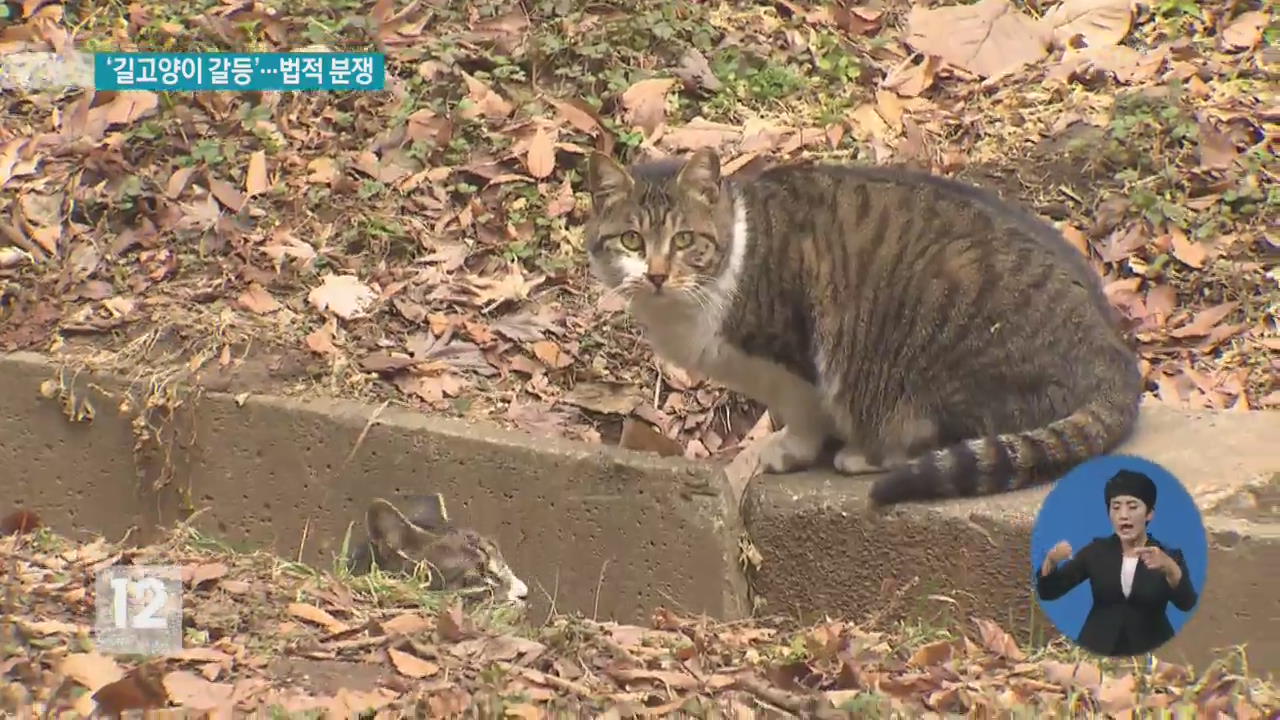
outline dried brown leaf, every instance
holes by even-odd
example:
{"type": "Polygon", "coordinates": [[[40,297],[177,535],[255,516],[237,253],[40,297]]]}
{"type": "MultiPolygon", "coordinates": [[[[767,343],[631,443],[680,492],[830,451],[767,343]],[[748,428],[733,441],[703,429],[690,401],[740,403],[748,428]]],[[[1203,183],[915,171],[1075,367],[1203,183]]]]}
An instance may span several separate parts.
{"type": "Polygon", "coordinates": [[[1231,50],[1246,50],[1252,48],[1260,42],[1263,31],[1271,21],[1268,13],[1260,10],[1255,10],[1243,13],[1237,17],[1220,32],[1220,38],[1224,47],[1231,50]]]}
{"type": "Polygon", "coordinates": [[[433,621],[417,613],[409,612],[403,613],[381,623],[382,630],[389,634],[412,635],[434,627],[433,621]]]}
{"type": "Polygon", "coordinates": [[[528,299],[530,292],[545,280],[544,276],[526,277],[518,262],[508,263],[507,272],[498,278],[476,276],[468,278],[468,283],[480,303],[487,305],[506,301],[519,301],[528,299]]]}
{"type": "Polygon", "coordinates": [[[1176,292],[1171,285],[1159,285],[1149,289],[1145,301],[1148,317],[1154,317],[1158,326],[1163,326],[1173,312],[1176,305],[1176,292]]]}
{"type": "Polygon", "coordinates": [[[337,352],[337,348],[334,344],[332,320],[324,326],[308,334],[305,340],[308,348],[313,352],[323,355],[334,354],[337,352]]]}
{"type": "Polygon", "coordinates": [[[185,189],[196,169],[195,167],[180,167],[171,175],[166,185],[165,195],[171,199],[177,199],[185,189]]]}
{"type": "Polygon", "coordinates": [[[949,6],[930,9],[914,7],[908,17],[908,35],[906,42],[918,51],[938,57],[951,64],[982,77],[998,77],[1045,58],[1050,45],[1051,33],[1044,25],[1021,13],[1007,0],[982,0],[976,4],[949,6]]]}
{"type": "Polygon", "coordinates": [[[596,412],[605,414],[628,415],[647,398],[644,391],[630,383],[612,382],[580,382],[561,398],[562,402],[596,412]]]}
{"type": "Polygon", "coordinates": [[[211,710],[229,705],[233,698],[234,686],[228,683],[216,683],[210,682],[189,671],[181,670],[165,674],[163,684],[171,701],[181,707],[199,710],[211,710]]]}
{"type": "Polygon", "coordinates": [[[422,376],[416,375],[402,375],[395,378],[396,385],[404,392],[415,395],[425,401],[434,403],[441,401],[446,397],[457,397],[466,387],[470,386],[470,382],[453,373],[444,372],[439,374],[422,376]]]}
{"type": "Polygon", "coordinates": [[[1086,79],[1096,73],[1105,73],[1111,75],[1119,82],[1127,84],[1138,84],[1154,78],[1168,56],[1168,48],[1161,47],[1144,53],[1126,46],[1102,45],[1101,46],[1067,50],[1059,64],[1052,68],[1047,75],[1051,78],[1064,79],[1073,78],[1086,79]]]}
{"type": "Polygon", "coordinates": [[[566,215],[575,210],[577,206],[577,202],[572,185],[568,177],[566,176],[554,195],[547,201],[547,215],[552,218],[566,215]]]}
{"type": "Polygon", "coordinates": [[[214,197],[228,209],[234,213],[239,212],[243,207],[246,201],[246,197],[232,186],[231,184],[221,179],[210,177],[209,180],[210,191],[214,197]]]}
{"type": "Polygon", "coordinates": [[[437,631],[442,639],[448,642],[458,642],[476,635],[476,628],[471,618],[466,615],[460,602],[455,601],[450,605],[441,609],[436,618],[437,631]]]}
{"type": "Polygon", "coordinates": [[[1089,690],[1096,688],[1100,685],[1102,676],[1098,667],[1091,663],[1064,663],[1046,660],[1041,663],[1046,679],[1068,690],[1079,687],[1089,690]]]}
{"type": "Polygon", "coordinates": [[[313,605],[295,602],[289,604],[286,609],[288,614],[303,620],[322,626],[327,630],[334,633],[342,632],[348,629],[347,625],[334,617],[326,611],[313,605]]]}
{"type": "Polygon", "coordinates": [[[440,666],[436,663],[390,647],[387,651],[391,662],[398,672],[411,678],[420,679],[437,674],[440,670],[440,666]]]}
{"type": "Polygon", "coordinates": [[[261,194],[267,190],[268,184],[265,150],[257,150],[250,157],[245,180],[245,194],[250,197],[261,194]]]}
{"type": "Polygon", "coordinates": [[[0,269],[8,269],[34,261],[32,255],[20,248],[10,246],[0,247],[0,269]]]}
{"type": "Polygon", "coordinates": [[[697,679],[686,673],[673,671],[653,670],[642,668],[629,668],[616,664],[606,668],[605,672],[619,682],[629,684],[645,682],[659,685],[674,689],[689,690],[697,688],[700,684],[697,679]]]}
{"type": "Polygon", "coordinates": [[[888,124],[880,114],[877,105],[870,103],[864,103],[852,111],[848,117],[854,136],[862,140],[867,140],[873,138],[888,138],[893,134],[888,124]]]}
{"type": "Polygon", "coordinates": [[[603,122],[596,111],[584,101],[576,98],[558,98],[550,97],[546,100],[554,106],[563,118],[578,130],[589,135],[596,135],[603,131],[603,122]]]}
{"type": "Polygon", "coordinates": [[[282,306],[263,286],[253,282],[248,289],[237,298],[237,303],[245,309],[257,314],[266,314],[279,310],[282,306]]]}
{"type": "Polygon", "coordinates": [[[1200,157],[1201,166],[1208,169],[1226,169],[1234,163],[1238,155],[1238,151],[1230,135],[1221,131],[1210,122],[1201,121],[1198,128],[1200,157]]]}
{"type": "Polygon", "coordinates": [[[377,293],[353,275],[336,275],[328,272],[322,279],[322,284],[309,292],[308,301],[320,312],[328,311],[346,320],[362,315],[377,298],[377,293]]]}
{"type": "Polygon", "coordinates": [[[21,627],[27,633],[37,636],[44,636],[62,634],[74,634],[84,629],[81,625],[58,620],[39,620],[31,621],[21,620],[21,627]]]}
{"type": "Polygon", "coordinates": [[[1198,269],[1204,267],[1208,257],[1208,251],[1198,242],[1188,239],[1185,233],[1176,230],[1171,233],[1172,253],[1174,257],[1189,266],[1198,269]]]}
{"type": "Polygon", "coordinates": [[[1065,224],[1061,231],[1065,239],[1079,252],[1085,257],[1089,257],[1089,242],[1087,236],[1078,228],[1071,224],[1065,224]]]}
{"type": "Polygon", "coordinates": [[[683,455],[683,451],[679,443],[658,432],[643,421],[628,417],[624,420],[621,435],[619,442],[619,447],[643,452],[651,452],[667,457],[683,455]]]}
{"type": "Polygon", "coordinates": [[[514,111],[515,107],[489,86],[469,73],[463,72],[462,74],[468,87],[468,99],[472,105],[459,111],[459,115],[465,118],[483,117],[492,120],[499,120],[507,117],[514,111]]]}
{"type": "Polygon", "coordinates": [[[575,359],[571,355],[563,350],[559,344],[549,339],[532,343],[531,348],[538,359],[550,368],[562,369],[571,365],[575,359]]]}
{"type": "Polygon", "coordinates": [[[622,94],[621,101],[626,122],[631,125],[641,127],[647,135],[651,135],[655,129],[666,120],[666,96],[677,80],[670,78],[649,78],[635,83],[622,94]]]}
{"type": "Polygon", "coordinates": [[[933,86],[941,60],[938,56],[925,53],[918,63],[914,57],[909,57],[887,74],[881,82],[881,87],[892,91],[902,97],[917,97],[933,86]]]}
{"type": "Polygon", "coordinates": [[[1118,44],[1128,35],[1132,20],[1131,0],[1064,0],[1044,14],[1044,21],[1052,27],[1055,41],[1059,46],[1070,46],[1073,38],[1081,36],[1089,47],[1118,44]]]}
{"type": "Polygon", "coordinates": [[[526,167],[532,176],[539,179],[546,178],[554,172],[556,164],[555,146],[556,138],[555,134],[543,128],[539,128],[530,142],[526,158],[526,167]]]}
{"type": "Polygon", "coordinates": [[[10,179],[34,174],[40,165],[40,158],[34,155],[34,148],[27,138],[14,138],[0,145],[0,187],[4,186],[10,179]]]}
{"type": "Polygon", "coordinates": [[[109,125],[122,124],[126,125],[153,114],[158,108],[158,94],[148,91],[138,90],[126,92],[118,92],[113,100],[108,104],[94,108],[90,110],[90,125],[95,123],[94,113],[101,113],[103,120],[109,125]]]}
{"type": "Polygon", "coordinates": [[[1108,678],[1102,684],[1098,692],[1098,699],[1103,712],[1113,716],[1136,707],[1135,679],[1133,674],[1127,674],[1119,678],[1108,678]]]}
{"type": "Polygon", "coordinates": [[[1014,661],[1024,661],[1025,656],[1018,646],[1016,640],[1006,631],[994,622],[983,618],[974,618],[974,622],[978,627],[983,646],[989,651],[1014,661]]]}
{"type": "Polygon", "coordinates": [[[124,677],[124,672],[115,660],[95,652],[75,653],[66,656],[58,666],[59,671],[87,688],[91,693],[82,695],[76,704],[76,710],[87,717],[93,711],[95,702],[91,694],[103,687],[124,677]]]}
{"type": "Polygon", "coordinates": [[[924,667],[941,664],[951,660],[955,648],[951,640],[940,640],[920,647],[911,657],[908,662],[913,665],[924,667]]]}
{"type": "Polygon", "coordinates": [[[229,664],[233,661],[232,656],[213,648],[207,647],[190,647],[166,655],[166,659],[195,662],[229,664]]]}
{"type": "Polygon", "coordinates": [[[1217,325],[1239,306],[1239,302],[1231,301],[1208,308],[1197,313],[1191,321],[1178,328],[1170,331],[1169,335],[1174,338],[1182,338],[1204,336],[1210,334],[1217,325]]]}
{"type": "Polygon", "coordinates": [[[123,677],[124,673],[119,664],[113,659],[95,652],[75,653],[67,655],[59,665],[59,671],[75,680],[86,687],[92,692],[109,683],[117,681],[123,677]]]}
{"type": "Polygon", "coordinates": [[[338,176],[338,170],[335,162],[332,158],[326,157],[320,157],[312,160],[308,163],[307,167],[310,172],[307,178],[307,182],[311,183],[328,185],[334,182],[338,176]]]}
{"type": "Polygon", "coordinates": [[[418,364],[419,360],[403,354],[380,351],[361,356],[357,361],[357,365],[361,371],[385,374],[396,372],[418,364]]]}
{"type": "Polygon", "coordinates": [[[686,125],[667,129],[660,138],[660,144],[675,151],[690,152],[705,148],[722,148],[739,139],[741,132],[739,128],[735,126],[707,121],[701,118],[696,118],[686,125]]]}
{"type": "Polygon", "coordinates": [[[182,576],[187,585],[193,589],[206,582],[218,579],[227,575],[229,568],[224,562],[213,562],[190,566],[185,566],[182,570],[182,576]]]}
{"type": "Polygon", "coordinates": [[[684,82],[685,86],[691,90],[702,88],[715,93],[722,88],[722,83],[714,73],[706,57],[697,48],[688,48],[681,60],[679,67],[673,70],[674,74],[684,82]]]}

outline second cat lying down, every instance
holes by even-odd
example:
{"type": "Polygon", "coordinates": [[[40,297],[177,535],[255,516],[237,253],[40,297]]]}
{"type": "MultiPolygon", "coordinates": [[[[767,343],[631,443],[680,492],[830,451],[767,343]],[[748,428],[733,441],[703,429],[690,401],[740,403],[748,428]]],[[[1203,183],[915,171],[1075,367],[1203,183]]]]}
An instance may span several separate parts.
{"type": "Polygon", "coordinates": [[[455,527],[449,519],[443,498],[439,493],[409,497],[401,501],[405,511],[383,498],[374,498],[366,512],[367,539],[355,547],[350,560],[350,569],[353,574],[367,574],[374,563],[381,571],[407,573],[424,570],[430,573],[429,589],[454,591],[471,596],[489,596],[500,602],[523,604],[528,596],[528,587],[510,568],[495,541],[470,529],[455,527]]]}

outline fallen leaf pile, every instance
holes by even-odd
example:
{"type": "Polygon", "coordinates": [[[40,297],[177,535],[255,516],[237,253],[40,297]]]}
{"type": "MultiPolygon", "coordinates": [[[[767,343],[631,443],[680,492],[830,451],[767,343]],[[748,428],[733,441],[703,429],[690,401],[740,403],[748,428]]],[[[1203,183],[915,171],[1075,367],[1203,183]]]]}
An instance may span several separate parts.
{"type": "Polygon", "coordinates": [[[1280,242],[1277,235],[1276,15],[1262,2],[1133,3],[1128,0],[824,3],[783,0],[762,4],[533,2],[418,3],[401,0],[338,4],[144,0],[98,7],[58,2],[19,3],[15,21],[0,31],[0,52],[63,51],[73,47],[130,50],[385,50],[388,90],[380,93],[198,93],[5,91],[0,132],[0,350],[38,349],[72,366],[154,373],[234,393],[322,394],[401,402],[437,414],[495,420],[524,430],[695,458],[731,459],[759,419],[761,408],[679,368],[657,365],[615,298],[603,297],[586,270],[582,231],[588,205],[582,178],[585,153],[597,148],[626,159],[719,148],[726,172],[748,176],[773,163],[806,156],[913,165],[992,186],[1054,222],[1097,269],[1141,352],[1149,399],[1177,407],[1252,410],[1280,407],[1280,242]]]}
{"type": "Polygon", "coordinates": [[[647,625],[637,626],[558,615],[516,622],[436,596],[372,597],[359,579],[343,580],[262,554],[236,555],[195,549],[182,533],[155,547],[125,548],[98,541],[77,544],[53,534],[29,533],[0,538],[2,618],[0,622],[0,714],[39,713],[182,709],[220,718],[312,712],[328,717],[501,717],[542,718],[565,712],[602,717],[667,716],[680,710],[701,718],[716,710],[735,718],[776,717],[779,710],[807,717],[836,717],[879,712],[911,717],[1040,715],[1071,716],[1098,713],[1121,718],[1143,710],[1173,711],[1174,716],[1263,718],[1280,709],[1278,689],[1241,671],[1242,659],[1225,657],[1200,673],[1159,661],[1150,666],[1100,665],[1059,646],[1028,652],[995,623],[979,617],[951,633],[941,628],[928,635],[869,631],[844,621],[806,627],[764,622],[721,623],[656,609],[647,625]],[[178,565],[183,571],[184,649],[162,657],[113,656],[97,652],[93,643],[94,572],[119,563],[178,565]]]}

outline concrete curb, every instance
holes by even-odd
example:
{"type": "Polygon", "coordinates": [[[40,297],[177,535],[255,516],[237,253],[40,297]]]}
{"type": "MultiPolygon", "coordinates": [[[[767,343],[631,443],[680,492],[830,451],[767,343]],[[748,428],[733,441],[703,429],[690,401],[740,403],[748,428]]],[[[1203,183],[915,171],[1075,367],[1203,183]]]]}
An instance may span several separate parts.
{"type": "MultiPolygon", "coordinates": [[[[350,521],[358,521],[369,497],[443,491],[457,520],[496,536],[509,560],[532,587],[535,614],[550,608],[625,621],[644,622],[658,605],[730,619],[749,615],[755,602],[772,612],[864,620],[979,615],[996,620],[1024,639],[1047,628],[1028,589],[1029,530],[1047,488],[976,500],[903,506],[877,518],[865,513],[868,482],[822,473],[755,477],[738,504],[720,467],[517,433],[388,408],[370,425],[374,408],[354,402],[250,396],[243,400],[218,392],[189,393],[162,427],[161,441],[134,452],[136,412],[118,413],[123,380],[91,374],[65,379],[73,412],[38,394],[41,383],[59,377],[58,367],[39,354],[0,355],[0,487],[9,501],[34,509],[56,530],[120,537],[133,526],[139,540],[201,508],[194,526],[225,539],[328,565],[350,521]],[[761,562],[744,577],[740,543],[748,534],[761,562]],[[92,421],[70,422],[87,398],[95,410],[92,421]]],[[[1252,667],[1280,669],[1280,516],[1280,413],[1194,413],[1144,407],[1137,435],[1119,451],[1153,458],[1184,479],[1203,510],[1211,541],[1209,579],[1197,613],[1161,658],[1203,664],[1213,648],[1248,642],[1252,667]]]]}
{"type": "Polygon", "coordinates": [[[3,497],[37,511],[46,523],[60,531],[121,537],[134,526],[139,540],[201,508],[192,525],[233,543],[266,548],[329,568],[349,522],[359,522],[370,497],[442,491],[455,520],[496,536],[508,560],[530,585],[534,613],[545,612],[554,596],[556,609],[633,621],[645,621],[658,604],[729,619],[748,614],[745,580],[737,565],[740,524],[720,468],[522,434],[387,408],[369,428],[352,459],[346,460],[375,410],[354,402],[293,400],[252,395],[241,404],[225,393],[190,394],[169,422],[161,444],[136,454],[133,416],[116,412],[125,383],[118,378],[85,375],[65,379],[77,408],[87,399],[95,410],[92,421],[71,422],[57,400],[40,397],[40,383],[59,377],[58,369],[42,356],[19,352],[0,359],[0,460],[4,461],[3,497]],[[166,462],[173,468],[173,480],[157,483],[166,462]]]}

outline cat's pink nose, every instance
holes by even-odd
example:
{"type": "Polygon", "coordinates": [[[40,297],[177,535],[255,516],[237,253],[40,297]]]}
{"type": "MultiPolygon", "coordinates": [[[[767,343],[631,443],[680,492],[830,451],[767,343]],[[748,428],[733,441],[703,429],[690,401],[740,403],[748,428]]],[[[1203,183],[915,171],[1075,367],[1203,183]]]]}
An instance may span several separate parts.
{"type": "Polygon", "coordinates": [[[667,278],[667,273],[647,273],[646,276],[650,282],[654,285],[655,288],[661,288],[667,278]]]}

